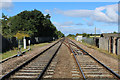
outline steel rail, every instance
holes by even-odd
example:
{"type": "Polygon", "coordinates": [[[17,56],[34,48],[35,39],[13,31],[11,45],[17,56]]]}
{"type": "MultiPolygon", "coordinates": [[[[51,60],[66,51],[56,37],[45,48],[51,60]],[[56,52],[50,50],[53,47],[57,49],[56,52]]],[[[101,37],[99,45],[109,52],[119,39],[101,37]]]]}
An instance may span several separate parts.
{"type": "Polygon", "coordinates": [[[13,74],[19,70],[32,61],[42,54],[48,50],[61,41],[60,39],[59,41],[58,41],[43,51],[29,60],[25,62],[24,63],[13,70],[1,77],[0,80],[4,80],[8,78],[13,74]]]}
{"type": "Polygon", "coordinates": [[[86,78],[84,74],[78,61],[74,52],[69,43],[68,42],[69,46],[69,47],[74,56],[76,62],[78,66],[80,71],[82,74],[84,80],[86,80],[86,78]]]}
{"type": "Polygon", "coordinates": [[[45,72],[54,58],[61,46],[63,42],[63,40],[60,45],[55,52],[52,57],[49,61],[48,63],[42,71],[36,80],[41,80],[45,72]]]}
{"type": "Polygon", "coordinates": [[[77,47],[87,54],[93,59],[100,64],[110,72],[114,75],[119,79],[120,79],[120,75],[119,75],[112,70],[108,67],[95,58],[83,49],[76,44],[76,43],[69,39],[72,43],[76,45],[76,47],[77,47]]]}

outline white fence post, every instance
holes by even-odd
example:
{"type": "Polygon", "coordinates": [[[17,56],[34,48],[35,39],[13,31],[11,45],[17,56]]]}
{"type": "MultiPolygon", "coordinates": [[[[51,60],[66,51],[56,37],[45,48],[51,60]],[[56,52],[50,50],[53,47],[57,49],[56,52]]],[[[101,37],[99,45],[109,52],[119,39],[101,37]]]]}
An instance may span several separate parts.
{"type": "Polygon", "coordinates": [[[29,50],[30,48],[30,40],[28,41],[29,45],[29,50]]]}
{"type": "Polygon", "coordinates": [[[23,40],[24,48],[25,50],[26,48],[26,41],[25,36],[23,40]]]}

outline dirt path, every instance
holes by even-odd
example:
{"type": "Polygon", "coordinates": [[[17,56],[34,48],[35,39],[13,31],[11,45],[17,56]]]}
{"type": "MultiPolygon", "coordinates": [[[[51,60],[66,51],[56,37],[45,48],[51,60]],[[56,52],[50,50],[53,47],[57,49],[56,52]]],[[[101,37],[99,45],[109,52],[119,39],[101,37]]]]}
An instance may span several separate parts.
{"type": "Polygon", "coordinates": [[[59,51],[60,52],[58,52],[56,57],[58,58],[58,63],[55,70],[55,75],[54,73],[53,78],[72,78],[72,76],[71,72],[73,64],[73,60],[72,56],[71,56],[69,51],[67,47],[63,44],[62,45],[59,51]]]}

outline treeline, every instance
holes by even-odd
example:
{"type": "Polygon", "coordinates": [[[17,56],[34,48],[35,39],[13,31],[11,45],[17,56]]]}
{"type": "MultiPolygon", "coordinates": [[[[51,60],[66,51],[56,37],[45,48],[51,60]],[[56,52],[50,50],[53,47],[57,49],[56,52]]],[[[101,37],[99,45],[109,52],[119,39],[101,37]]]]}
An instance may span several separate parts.
{"type": "Polygon", "coordinates": [[[77,33],[78,34],[73,35],[75,34],[69,34],[68,37],[75,37],[80,35],[84,37],[96,36],[100,36],[102,34],[89,34],[85,33],[81,34],[77,33]]]}
{"type": "Polygon", "coordinates": [[[27,10],[20,13],[14,16],[10,17],[8,17],[2,13],[2,21],[1,19],[2,25],[2,34],[5,38],[16,37],[24,36],[27,37],[55,37],[57,38],[62,37],[65,35],[62,32],[57,30],[55,26],[54,26],[50,20],[50,16],[51,17],[48,13],[45,17],[42,13],[42,12],[39,11],[35,9],[36,10],[28,11],[27,10]]]}

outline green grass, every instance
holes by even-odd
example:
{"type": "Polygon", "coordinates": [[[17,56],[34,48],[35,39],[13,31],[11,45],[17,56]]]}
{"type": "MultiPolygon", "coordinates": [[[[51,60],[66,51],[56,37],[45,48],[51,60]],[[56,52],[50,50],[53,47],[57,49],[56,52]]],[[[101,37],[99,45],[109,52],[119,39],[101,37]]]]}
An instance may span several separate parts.
{"type": "MultiPolygon", "coordinates": [[[[16,55],[18,53],[18,49],[13,49],[15,50],[11,50],[6,52],[2,54],[0,54],[0,57],[2,57],[2,60],[14,55],[16,55]]],[[[22,47],[21,51],[23,51],[27,49],[23,49],[22,47]]]]}
{"type": "MultiPolygon", "coordinates": [[[[8,57],[16,55],[18,53],[18,49],[16,47],[16,49],[8,51],[2,54],[0,54],[0,57],[2,60],[8,58],[8,57]]],[[[39,44],[31,45],[31,49],[33,49],[35,47],[41,47],[46,45],[50,43],[41,43],[39,44]]],[[[27,49],[23,49],[22,47],[21,51],[23,51],[27,49]]],[[[29,48],[28,45],[27,48],[29,48]]]]}
{"type": "Polygon", "coordinates": [[[31,45],[31,49],[32,49],[36,47],[40,47],[50,44],[48,43],[39,43],[41,44],[37,44],[31,45]]]}

